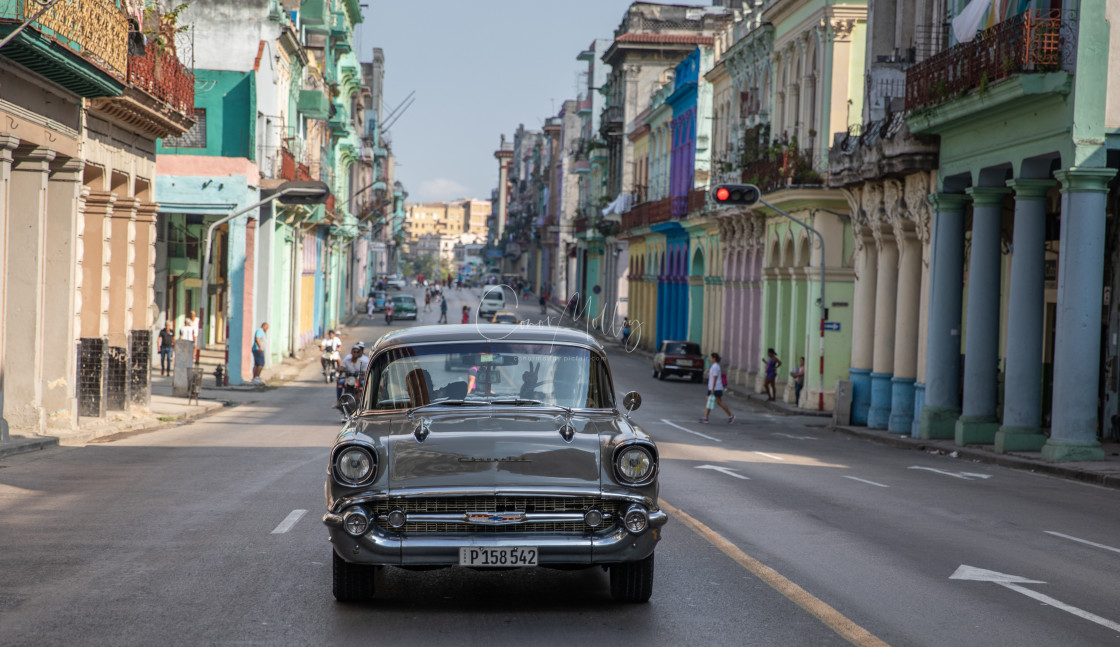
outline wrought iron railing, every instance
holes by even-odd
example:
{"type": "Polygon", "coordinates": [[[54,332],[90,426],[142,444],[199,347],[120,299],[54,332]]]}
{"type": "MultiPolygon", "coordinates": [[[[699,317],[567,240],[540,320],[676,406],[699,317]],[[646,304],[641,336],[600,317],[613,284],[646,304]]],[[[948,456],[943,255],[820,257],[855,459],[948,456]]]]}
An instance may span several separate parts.
{"type": "Polygon", "coordinates": [[[1036,9],[1026,11],[981,32],[970,42],[959,44],[936,54],[907,70],[906,83],[906,110],[914,110],[936,106],[975,89],[983,89],[989,84],[1016,74],[1060,70],[1074,71],[1077,11],[1036,9]]]}
{"type": "MultiPolygon", "coordinates": [[[[80,52],[84,56],[122,78],[126,75],[128,65],[127,48],[128,25],[126,16],[117,6],[115,0],[83,0],[56,3],[33,23],[40,31],[52,35],[80,52]]],[[[21,19],[31,19],[43,6],[30,0],[22,0],[21,19]]]]}
{"type": "Polygon", "coordinates": [[[128,55],[128,79],[129,83],[169,105],[177,112],[184,115],[193,115],[195,91],[195,74],[183,65],[172,51],[160,49],[153,45],[148,45],[146,55],[128,55]]]}

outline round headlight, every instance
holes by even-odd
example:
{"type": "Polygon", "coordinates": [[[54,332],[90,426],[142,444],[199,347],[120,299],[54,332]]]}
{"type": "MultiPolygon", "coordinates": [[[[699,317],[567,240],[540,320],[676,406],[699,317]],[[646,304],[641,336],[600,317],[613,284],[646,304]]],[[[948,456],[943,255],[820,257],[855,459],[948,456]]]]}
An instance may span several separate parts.
{"type": "Polygon", "coordinates": [[[616,465],[619,476],[624,480],[630,483],[639,483],[645,481],[652,475],[655,463],[651,451],[645,447],[638,445],[634,445],[625,448],[618,453],[616,460],[616,465]]]}
{"type": "Polygon", "coordinates": [[[350,447],[339,453],[336,462],[336,471],[340,480],[346,483],[353,484],[361,483],[371,477],[375,464],[372,456],[367,449],[359,447],[350,447]]]}
{"type": "Polygon", "coordinates": [[[345,513],[343,517],[343,523],[346,531],[353,536],[359,536],[365,533],[369,526],[369,517],[363,509],[359,508],[353,508],[345,513]]]}

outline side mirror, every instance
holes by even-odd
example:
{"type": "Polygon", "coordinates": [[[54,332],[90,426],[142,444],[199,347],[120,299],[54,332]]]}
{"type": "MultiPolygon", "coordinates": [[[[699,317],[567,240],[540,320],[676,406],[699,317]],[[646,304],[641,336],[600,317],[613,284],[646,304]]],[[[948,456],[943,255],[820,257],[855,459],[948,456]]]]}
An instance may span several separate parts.
{"type": "Polygon", "coordinates": [[[341,396],[338,401],[338,406],[346,418],[350,418],[353,413],[357,411],[357,402],[353,395],[346,393],[341,396]]]}
{"type": "Polygon", "coordinates": [[[626,409],[627,417],[632,412],[640,408],[642,401],[641,395],[635,391],[631,391],[624,395],[622,402],[624,409],[626,409]]]}

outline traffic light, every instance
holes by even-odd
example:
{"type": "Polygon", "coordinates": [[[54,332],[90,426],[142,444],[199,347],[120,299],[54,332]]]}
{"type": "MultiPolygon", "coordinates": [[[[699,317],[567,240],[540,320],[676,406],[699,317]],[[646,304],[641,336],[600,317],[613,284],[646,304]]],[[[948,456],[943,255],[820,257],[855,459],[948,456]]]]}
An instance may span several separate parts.
{"type": "Polygon", "coordinates": [[[732,205],[749,206],[759,203],[761,196],[760,191],[757,186],[748,184],[725,184],[715,187],[712,193],[713,197],[718,205],[732,205]]]}

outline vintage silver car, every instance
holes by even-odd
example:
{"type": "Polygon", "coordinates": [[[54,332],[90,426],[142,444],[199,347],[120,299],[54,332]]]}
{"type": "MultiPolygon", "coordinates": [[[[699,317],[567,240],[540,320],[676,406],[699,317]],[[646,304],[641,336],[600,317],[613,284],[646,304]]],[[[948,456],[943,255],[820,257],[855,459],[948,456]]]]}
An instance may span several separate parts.
{"type": "Polygon", "coordinates": [[[333,546],[333,594],[341,602],[372,599],[376,570],[385,566],[420,569],[451,566],[475,568],[550,567],[600,567],[609,570],[611,595],[619,601],[646,602],[652,593],[655,548],[668,515],[658,506],[658,449],[650,437],[628,419],[641,400],[637,392],[625,395],[621,412],[616,404],[611,374],[602,347],[585,333],[562,328],[481,324],[407,328],[384,335],[372,350],[368,379],[330,453],[324,518],[333,546]]]}

